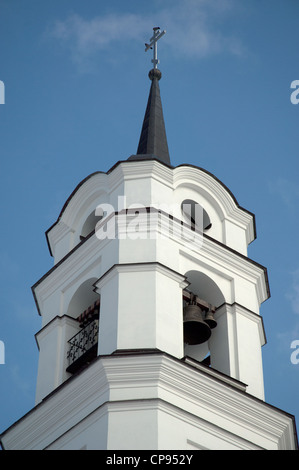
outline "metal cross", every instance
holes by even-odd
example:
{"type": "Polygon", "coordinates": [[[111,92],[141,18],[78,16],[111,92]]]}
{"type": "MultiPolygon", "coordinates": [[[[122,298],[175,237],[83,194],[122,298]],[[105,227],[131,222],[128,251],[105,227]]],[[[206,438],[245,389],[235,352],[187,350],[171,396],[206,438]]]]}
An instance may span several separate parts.
{"type": "Polygon", "coordinates": [[[157,69],[157,64],[158,66],[159,61],[157,57],[157,41],[166,33],[166,29],[161,32],[160,27],[154,27],[153,29],[154,33],[151,39],[149,44],[145,43],[146,49],[145,47],[145,52],[149,49],[153,49],[153,57],[152,62],[154,65],[154,69],[157,69]]]}

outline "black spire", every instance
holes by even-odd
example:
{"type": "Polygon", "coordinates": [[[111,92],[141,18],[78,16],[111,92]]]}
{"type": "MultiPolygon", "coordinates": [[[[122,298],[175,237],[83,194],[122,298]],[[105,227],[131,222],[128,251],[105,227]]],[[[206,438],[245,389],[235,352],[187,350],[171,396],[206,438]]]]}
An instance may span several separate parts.
{"type": "Polygon", "coordinates": [[[149,77],[152,81],[147,105],[137,151],[137,155],[151,155],[159,159],[165,163],[170,164],[170,160],[167,141],[160,93],[159,82],[162,75],[159,69],[152,69],[149,73],[149,77]]]}
{"type": "Polygon", "coordinates": [[[149,49],[154,49],[154,59],[152,60],[154,67],[149,73],[149,77],[152,83],[151,84],[148,101],[141,132],[137,151],[137,155],[132,155],[129,159],[131,160],[156,158],[169,165],[170,165],[170,160],[164,121],[161,98],[160,94],[159,81],[163,75],[157,67],[158,62],[157,55],[157,41],[164,35],[166,31],[161,32],[159,28],[154,28],[154,33],[150,44],[146,44],[146,51],[149,49]]]}

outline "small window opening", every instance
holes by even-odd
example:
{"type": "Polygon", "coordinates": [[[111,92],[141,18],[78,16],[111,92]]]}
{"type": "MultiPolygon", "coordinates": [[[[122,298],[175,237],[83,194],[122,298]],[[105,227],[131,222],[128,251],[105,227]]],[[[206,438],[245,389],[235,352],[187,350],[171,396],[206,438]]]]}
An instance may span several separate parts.
{"type": "Polygon", "coordinates": [[[181,205],[181,209],[183,213],[187,219],[193,226],[197,226],[201,228],[205,231],[209,230],[211,228],[212,224],[209,216],[205,209],[199,204],[193,200],[189,199],[185,199],[181,205]]]}
{"type": "Polygon", "coordinates": [[[93,211],[87,218],[82,228],[80,236],[80,241],[81,241],[87,238],[95,229],[96,225],[103,217],[103,215],[95,215],[95,211],[93,211]]]}

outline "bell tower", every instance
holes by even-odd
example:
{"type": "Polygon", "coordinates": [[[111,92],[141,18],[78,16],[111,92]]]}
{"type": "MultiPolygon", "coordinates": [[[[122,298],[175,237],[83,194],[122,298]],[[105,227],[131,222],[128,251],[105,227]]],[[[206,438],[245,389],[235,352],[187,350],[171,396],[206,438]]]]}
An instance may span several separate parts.
{"type": "Polygon", "coordinates": [[[298,449],[294,417],[265,403],[261,349],[266,340],[260,308],[270,295],[266,268],[247,256],[247,247],[255,238],[255,219],[253,214],[240,206],[231,191],[212,174],[202,168],[187,164],[172,167],[168,148],[159,85],[162,75],[158,67],[157,42],[166,32],[156,28],[146,50],[153,50],[153,69],[148,73],[151,84],[137,152],[126,160],[117,162],[107,173],[99,171],[87,176],[74,190],[63,207],[56,221],[45,234],[55,264],[32,288],[42,325],[35,338],[40,352],[36,392],[36,407],[1,435],[3,449],[93,450],[152,449],[220,450],[225,449],[298,449]]]}

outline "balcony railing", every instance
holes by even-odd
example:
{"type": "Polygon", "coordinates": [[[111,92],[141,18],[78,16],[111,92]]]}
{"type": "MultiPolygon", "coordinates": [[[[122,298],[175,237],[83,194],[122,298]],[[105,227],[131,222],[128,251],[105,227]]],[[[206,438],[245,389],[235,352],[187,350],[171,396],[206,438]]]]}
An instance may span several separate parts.
{"type": "Polygon", "coordinates": [[[99,329],[99,322],[98,317],[89,323],[68,341],[69,347],[67,354],[68,363],[67,372],[74,373],[84,365],[90,362],[93,358],[97,356],[98,333],[99,329]]]}

